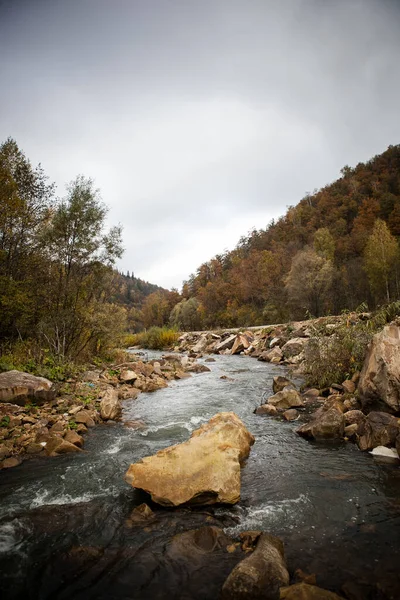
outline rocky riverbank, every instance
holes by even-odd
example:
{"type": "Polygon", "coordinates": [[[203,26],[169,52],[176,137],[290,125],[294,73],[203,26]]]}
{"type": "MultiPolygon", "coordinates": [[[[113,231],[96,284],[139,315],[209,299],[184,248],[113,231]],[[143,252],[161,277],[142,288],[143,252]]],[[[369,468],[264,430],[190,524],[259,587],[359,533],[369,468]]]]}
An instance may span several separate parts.
{"type": "MultiPolygon", "coordinates": [[[[255,412],[260,415],[303,421],[297,432],[303,437],[315,440],[343,440],[356,442],[361,451],[371,451],[375,456],[398,461],[400,449],[400,326],[396,322],[386,326],[373,337],[369,347],[365,349],[366,356],[362,370],[340,381],[331,381],[329,386],[298,389],[290,380],[282,377],[274,380],[274,395],[267,398],[255,412]]],[[[368,312],[335,317],[324,317],[319,319],[243,331],[235,331],[186,333],[181,336],[176,350],[189,352],[189,356],[198,357],[211,353],[228,355],[243,354],[267,362],[286,366],[298,375],[304,375],[306,370],[306,354],[310,343],[324,343],[324,339],[333,337],[339,328],[345,326],[350,328],[370,318],[368,312]]]]}
{"type": "MultiPolygon", "coordinates": [[[[0,469],[17,466],[24,459],[34,456],[54,456],[71,452],[81,452],[84,446],[84,434],[99,422],[113,422],[120,420],[122,412],[121,400],[135,400],[141,392],[152,392],[167,386],[169,381],[190,377],[192,372],[200,372],[209,370],[206,366],[198,363],[195,359],[184,356],[168,355],[158,360],[143,361],[140,355],[127,355],[127,361],[121,364],[86,371],[79,380],[71,380],[62,384],[55,384],[47,379],[18,371],[10,371],[0,374],[0,469]]],[[[129,421],[124,424],[128,427],[141,427],[139,422],[129,421]]]]}

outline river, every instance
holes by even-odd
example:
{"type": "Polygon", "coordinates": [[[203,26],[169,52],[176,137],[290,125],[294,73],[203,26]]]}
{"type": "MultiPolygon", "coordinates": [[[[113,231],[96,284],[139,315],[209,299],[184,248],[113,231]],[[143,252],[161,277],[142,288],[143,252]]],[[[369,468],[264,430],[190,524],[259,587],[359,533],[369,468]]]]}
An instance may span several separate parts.
{"type": "Polygon", "coordinates": [[[240,558],[237,553],[217,551],[206,565],[188,557],[179,557],[171,550],[172,538],[184,531],[206,525],[219,525],[231,538],[248,529],[261,529],[283,538],[290,573],[299,568],[316,575],[318,585],[339,592],[345,582],[356,583],[366,598],[400,598],[400,469],[394,465],[378,463],[367,453],[361,453],[355,445],[346,442],[335,444],[311,443],[295,435],[297,424],[253,414],[265,393],[272,393],[272,376],[285,373],[282,368],[240,356],[217,356],[210,372],[172,383],[166,388],[124,403],[124,420],[139,419],[146,425],[139,431],[118,424],[99,425],[85,436],[85,452],[51,458],[34,458],[17,467],[0,473],[0,566],[2,598],[57,599],[200,599],[217,598],[223,581],[240,558]],[[169,510],[154,506],[145,494],[134,490],[124,482],[123,476],[130,463],[169,445],[186,440],[192,431],[220,411],[235,411],[257,440],[242,471],[241,501],[237,506],[169,510]],[[157,517],[147,526],[131,526],[127,520],[133,508],[145,500],[150,504],[157,517]]]}

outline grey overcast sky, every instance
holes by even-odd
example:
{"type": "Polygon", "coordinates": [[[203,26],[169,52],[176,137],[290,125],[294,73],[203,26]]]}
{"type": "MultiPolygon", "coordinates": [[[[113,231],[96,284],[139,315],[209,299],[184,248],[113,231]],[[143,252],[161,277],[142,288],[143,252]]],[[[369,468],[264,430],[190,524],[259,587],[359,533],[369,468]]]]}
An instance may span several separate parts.
{"type": "Polygon", "coordinates": [[[0,141],[12,136],[34,164],[41,162],[50,179],[56,182],[58,195],[63,196],[66,183],[80,173],[94,178],[109,209],[109,224],[122,223],[126,252],[118,267],[166,287],[181,287],[182,280],[216,253],[232,248],[251,227],[262,228],[309,192],[337,178],[344,164],[355,165],[400,142],[400,0],[0,0],[0,141]]]}

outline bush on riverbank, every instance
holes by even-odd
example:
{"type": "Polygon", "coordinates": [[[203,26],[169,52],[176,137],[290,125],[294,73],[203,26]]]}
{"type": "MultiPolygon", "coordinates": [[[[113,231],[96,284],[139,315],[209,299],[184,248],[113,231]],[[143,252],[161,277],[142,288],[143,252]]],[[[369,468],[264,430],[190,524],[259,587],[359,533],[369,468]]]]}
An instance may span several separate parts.
{"type": "Polygon", "coordinates": [[[326,331],[317,331],[307,346],[305,352],[304,370],[307,384],[321,388],[326,387],[334,383],[340,383],[354,375],[357,371],[361,371],[368,346],[374,334],[381,330],[386,324],[392,321],[400,314],[400,302],[394,302],[378,310],[367,319],[354,324],[344,316],[342,324],[337,328],[331,336],[326,336],[326,331]]]}
{"type": "Polygon", "coordinates": [[[139,346],[144,348],[160,350],[169,348],[174,346],[179,338],[179,334],[177,330],[173,328],[163,327],[152,327],[146,331],[135,334],[129,338],[130,344],[128,345],[139,346]]]}

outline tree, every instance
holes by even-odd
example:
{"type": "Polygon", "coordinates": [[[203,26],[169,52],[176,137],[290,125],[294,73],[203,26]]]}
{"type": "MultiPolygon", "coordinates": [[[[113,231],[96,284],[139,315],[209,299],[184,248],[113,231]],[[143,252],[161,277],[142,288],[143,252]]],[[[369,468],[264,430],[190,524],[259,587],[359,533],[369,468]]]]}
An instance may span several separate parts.
{"type": "Polygon", "coordinates": [[[307,311],[316,317],[320,316],[326,309],[333,277],[334,271],[333,265],[331,261],[317,254],[314,250],[307,249],[298,252],[293,259],[290,271],[286,278],[285,284],[285,288],[288,295],[288,303],[295,311],[299,311],[303,315],[307,311]]]}
{"type": "Polygon", "coordinates": [[[95,346],[99,340],[97,332],[104,331],[105,323],[100,327],[96,320],[96,313],[99,318],[111,317],[111,311],[97,308],[107,302],[113,286],[114,275],[112,269],[116,259],[122,255],[121,227],[112,227],[108,232],[104,232],[105,218],[108,210],[101,202],[98,191],[94,189],[92,180],[79,176],[68,186],[66,198],[60,201],[56,209],[42,230],[41,238],[42,250],[48,259],[49,271],[48,309],[46,317],[41,320],[40,329],[42,335],[55,353],[61,356],[77,356],[89,346],[95,346]],[[96,311],[92,310],[93,306],[97,307],[96,311]]]}
{"type": "Polygon", "coordinates": [[[48,217],[53,203],[54,186],[47,183],[47,179],[40,165],[34,168],[13,139],[9,138],[0,147],[0,308],[1,312],[0,337],[12,337],[30,332],[40,312],[40,303],[35,302],[35,296],[42,284],[43,258],[38,250],[38,234],[41,227],[48,217]]]}
{"type": "Polygon", "coordinates": [[[388,303],[391,298],[390,291],[390,280],[393,272],[398,264],[399,258],[399,248],[396,239],[391,234],[385,222],[381,219],[377,219],[371,234],[368,238],[364,254],[364,267],[367,274],[371,289],[378,298],[385,296],[388,303]]]}

